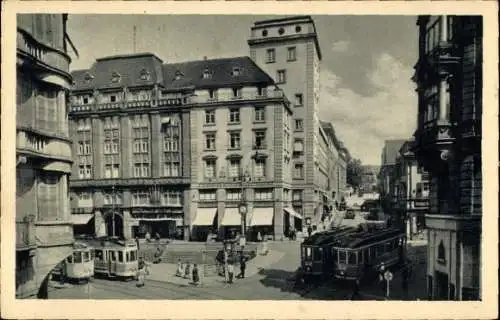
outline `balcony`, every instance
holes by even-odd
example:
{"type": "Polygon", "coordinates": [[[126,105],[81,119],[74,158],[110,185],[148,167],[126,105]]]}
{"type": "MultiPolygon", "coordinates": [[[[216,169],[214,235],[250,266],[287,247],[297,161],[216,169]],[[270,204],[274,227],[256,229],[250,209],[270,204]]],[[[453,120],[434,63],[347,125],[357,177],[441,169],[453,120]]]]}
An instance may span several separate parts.
{"type": "Polygon", "coordinates": [[[454,45],[449,42],[441,41],[427,54],[426,59],[430,67],[432,67],[440,73],[442,72],[449,73],[454,73],[456,67],[460,65],[461,58],[455,54],[456,49],[454,45]]]}
{"type": "Polygon", "coordinates": [[[284,99],[288,103],[289,103],[283,91],[278,89],[279,90],[268,90],[259,94],[258,92],[252,91],[243,90],[238,97],[234,97],[231,93],[224,94],[221,91],[217,96],[217,98],[211,98],[207,95],[195,96],[191,97],[190,102],[194,104],[201,103],[213,103],[230,102],[239,103],[243,101],[254,100],[260,100],[264,101],[271,100],[284,99]]]}
{"type": "Polygon", "coordinates": [[[16,221],[16,250],[27,250],[32,249],[36,247],[36,230],[35,226],[34,221],[30,220],[30,218],[27,218],[22,221],[16,221]]]}
{"type": "Polygon", "coordinates": [[[134,101],[126,102],[125,105],[126,108],[138,108],[151,107],[151,101],[149,100],[145,100],[143,101],[134,101]]]}
{"type": "Polygon", "coordinates": [[[187,98],[163,98],[158,100],[157,105],[158,107],[171,106],[180,106],[189,101],[187,98]]]}
{"type": "Polygon", "coordinates": [[[447,121],[436,120],[432,120],[424,123],[419,127],[416,133],[416,140],[415,149],[427,149],[428,147],[433,148],[437,150],[446,150],[455,140],[455,126],[447,121]]]}
{"type": "Polygon", "coordinates": [[[34,132],[19,130],[16,135],[16,148],[17,152],[22,152],[38,156],[66,161],[71,161],[72,159],[71,146],[69,142],[64,140],[51,138],[34,132]]]}
{"type": "Polygon", "coordinates": [[[109,187],[116,186],[114,187],[141,186],[166,185],[186,185],[190,183],[189,177],[181,176],[176,177],[148,178],[126,178],[104,179],[80,179],[70,178],[70,188],[79,187],[109,187]]]}
{"type": "Polygon", "coordinates": [[[123,104],[122,102],[110,102],[108,103],[100,103],[95,105],[95,110],[98,111],[114,110],[122,108],[123,104]]]}
{"type": "Polygon", "coordinates": [[[21,29],[18,29],[17,34],[17,49],[19,53],[27,58],[31,58],[36,65],[49,71],[53,71],[55,69],[60,72],[63,72],[69,80],[69,68],[70,60],[69,56],[65,53],[35,40],[29,33],[21,29]]]}

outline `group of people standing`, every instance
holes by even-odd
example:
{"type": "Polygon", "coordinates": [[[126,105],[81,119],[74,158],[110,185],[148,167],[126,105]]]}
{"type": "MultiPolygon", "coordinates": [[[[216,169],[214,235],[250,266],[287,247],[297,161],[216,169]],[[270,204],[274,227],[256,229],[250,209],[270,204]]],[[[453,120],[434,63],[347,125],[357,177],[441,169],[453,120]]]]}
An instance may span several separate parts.
{"type": "MultiPolygon", "coordinates": [[[[234,278],[235,258],[230,256],[227,252],[225,252],[224,257],[224,261],[222,266],[225,279],[226,284],[232,284],[234,278]]],[[[240,252],[238,259],[240,269],[240,273],[236,276],[236,278],[242,279],[246,277],[245,276],[246,264],[248,259],[244,254],[243,252],[240,252]]]]}
{"type": "Polygon", "coordinates": [[[199,270],[197,264],[193,264],[191,269],[191,264],[192,263],[188,262],[184,265],[180,259],[179,258],[177,265],[176,276],[178,277],[182,277],[186,279],[190,279],[191,277],[193,285],[198,285],[200,281],[199,272],[199,270]]]}

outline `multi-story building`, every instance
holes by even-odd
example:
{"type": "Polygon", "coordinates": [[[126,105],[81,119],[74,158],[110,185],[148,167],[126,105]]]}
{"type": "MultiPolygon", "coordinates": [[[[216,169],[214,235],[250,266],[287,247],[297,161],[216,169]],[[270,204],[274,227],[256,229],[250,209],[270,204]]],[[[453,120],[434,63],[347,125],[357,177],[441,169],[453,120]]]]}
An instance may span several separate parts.
{"type": "Polygon", "coordinates": [[[362,168],[361,183],[359,189],[361,193],[374,193],[378,191],[377,189],[378,183],[378,175],[380,171],[380,166],[370,165],[363,165],[362,168]]]}
{"type": "Polygon", "coordinates": [[[74,163],[71,180],[71,203],[75,225],[88,223],[97,235],[113,235],[128,238],[148,233],[165,237],[189,238],[189,210],[191,199],[189,187],[191,165],[190,138],[189,87],[176,87],[174,75],[166,74],[162,60],[154,55],[148,53],[120,56],[112,56],[99,59],[87,70],[74,71],[70,117],[70,131],[73,142],[74,163]]]}
{"type": "Polygon", "coordinates": [[[16,297],[24,298],[36,295],[40,298],[47,298],[49,272],[72,252],[73,232],[70,217],[68,190],[68,178],[71,171],[72,155],[67,119],[66,94],[70,87],[72,79],[69,70],[70,58],[67,53],[66,14],[18,14],[17,19],[17,51],[16,170],[16,297]]]}
{"type": "Polygon", "coordinates": [[[314,22],[310,16],[293,17],[255,22],[251,29],[251,35],[248,41],[251,59],[268,74],[274,78],[276,84],[283,89],[287,97],[291,98],[293,109],[293,132],[291,138],[293,142],[293,149],[292,166],[304,174],[300,176],[294,176],[294,207],[296,211],[311,219],[314,223],[320,219],[323,214],[327,213],[327,208],[333,202],[332,195],[328,187],[329,173],[328,159],[331,155],[327,152],[329,148],[326,134],[319,121],[319,71],[321,56],[321,52],[314,22]]]}
{"type": "Polygon", "coordinates": [[[382,151],[380,172],[378,177],[379,185],[379,196],[383,212],[391,217],[395,223],[401,222],[398,215],[396,213],[396,209],[398,190],[397,175],[395,174],[396,162],[399,152],[402,146],[407,140],[396,139],[394,140],[386,140],[382,151]]]}
{"type": "Polygon", "coordinates": [[[411,150],[411,146],[414,140],[408,140],[402,146],[396,159],[396,163],[394,171],[396,189],[397,189],[395,210],[399,220],[405,222],[407,237],[410,239],[425,227],[425,215],[428,211],[429,181],[429,176],[418,163],[413,152],[411,150]]]}
{"type": "Polygon", "coordinates": [[[416,140],[414,151],[419,162],[430,174],[429,193],[430,202],[429,213],[425,218],[428,231],[428,293],[430,299],[441,300],[475,300],[481,298],[480,247],[481,243],[482,191],[481,146],[482,88],[482,16],[442,16],[419,16],[417,23],[419,30],[419,56],[414,79],[418,87],[418,126],[414,135],[416,140]]]}
{"type": "Polygon", "coordinates": [[[71,130],[74,140],[75,164],[71,183],[75,223],[95,225],[95,234],[112,234],[125,237],[142,236],[147,232],[165,237],[182,236],[186,239],[205,239],[208,233],[217,231],[223,237],[241,230],[241,220],[238,208],[242,200],[247,204],[246,227],[247,231],[258,230],[280,238],[301,216],[287,206],[291,191],[292,110],[282,92],[275,85],[271,78],[246,57],[195,61],[164,65],[161,60],[151,53],[99,58],[90,69],[73,72],[75,83],[72,93],[71,130]]]}

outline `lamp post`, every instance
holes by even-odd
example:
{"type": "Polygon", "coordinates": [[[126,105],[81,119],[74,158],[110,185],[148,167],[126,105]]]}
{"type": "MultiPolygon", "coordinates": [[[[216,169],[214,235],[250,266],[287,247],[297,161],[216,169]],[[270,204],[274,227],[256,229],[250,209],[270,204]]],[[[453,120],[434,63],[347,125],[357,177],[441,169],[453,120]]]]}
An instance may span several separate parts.
{"type": "Polygon", "coordinates": [[[116,233],[115,226],[115,186],[113,183],[112,190],[112,225],[112,236],[114,237],[116,233]]]}
{"type": "Polygon", "coordinates": [[[239,211],[241,218],[241,236],[242,236],[244,240],[246,236],[246,217],[248,209],[245,195],[246,193],[246,189],[245,182],[250,181],[250,177],[247,170],[241,177],[241,202],[239,206],[239,211]]]}

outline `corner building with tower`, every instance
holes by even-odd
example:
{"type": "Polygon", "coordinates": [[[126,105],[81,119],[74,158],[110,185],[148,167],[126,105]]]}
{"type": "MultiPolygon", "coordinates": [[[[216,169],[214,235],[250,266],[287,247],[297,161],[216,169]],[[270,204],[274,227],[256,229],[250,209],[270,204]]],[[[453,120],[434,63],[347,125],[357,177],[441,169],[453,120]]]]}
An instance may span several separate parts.
{"type": "MultiPolygon", "coordinates": [[[[224,238],[243,233],[251,240],[259,234],[277,239],[290,235],[291,231],[305,228],[304,217],[309,217],[314,225],[329,211],[336,198],[339,202],[345,188],[346,150],[336,136],[332,125],[318,121],[319,49],[312,20],[308,17],[290,18],[287,32],[299,33],[293,51],[287,51],[289,38],[278,39],[281,47],[275,46],[274,62],[268,65],[260,57],[267,57],[268,51],[257,43],[255,26],[249,41],[251,57],[208,59],[178,63],[163,63],[161,59],[149,53],[99,58],[90,69],[73,71],[74,83],[72,94],[70,127],[75,156],[71,184],[71,200],[75,230],[79,232],[122,236],[127,238],[157,233],[162,237],[204,241],[212,233],[224,238]],[[290,59],[290,69],[266,70],[272,64],[287,64],[290,59]],[[283,71],[278,79],[273,79],[273,74],[283,71]],[[288,52],[289,56],[280,56],[284,52],[288,52]]],[[[280,30],[269,28],[270,35],[280,30]]]]}

